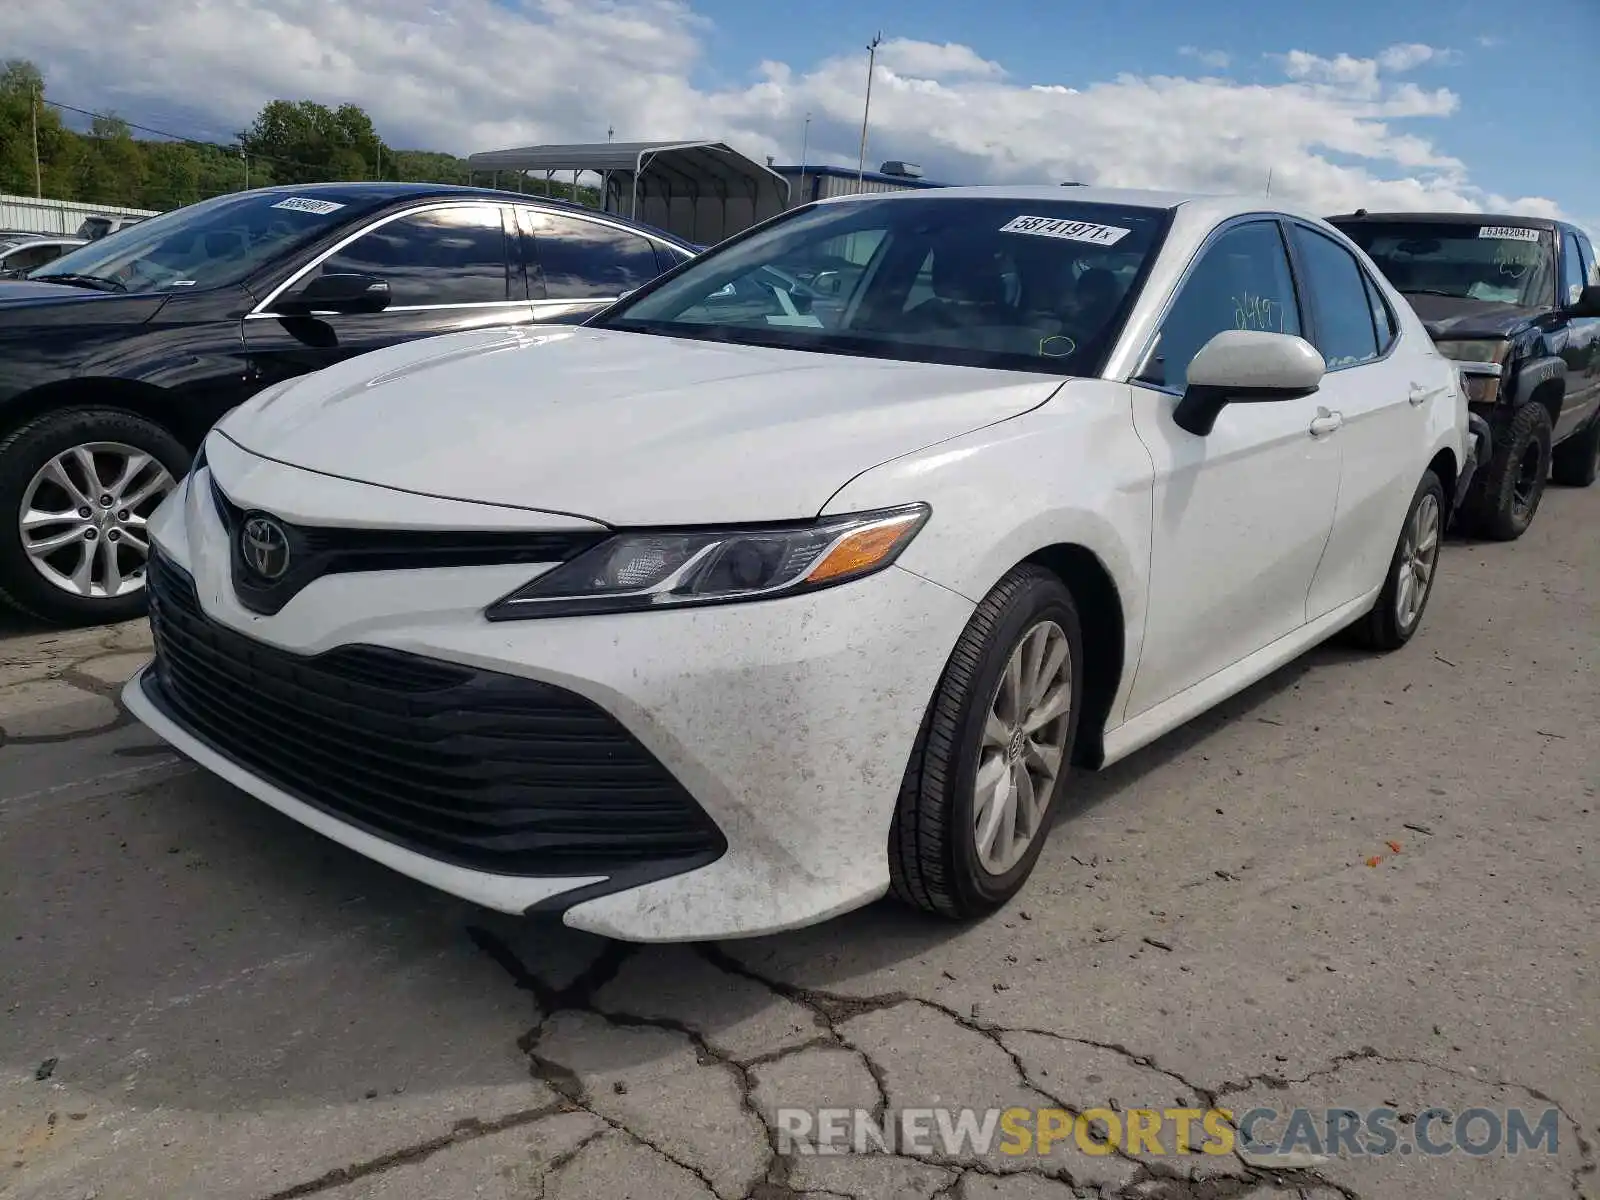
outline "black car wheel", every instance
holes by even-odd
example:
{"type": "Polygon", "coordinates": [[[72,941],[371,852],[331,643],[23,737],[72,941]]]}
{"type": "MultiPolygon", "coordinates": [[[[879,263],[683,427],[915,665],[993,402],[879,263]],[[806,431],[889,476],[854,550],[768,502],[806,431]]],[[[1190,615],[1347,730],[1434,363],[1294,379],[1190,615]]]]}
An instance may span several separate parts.
{"type": "Polygon", "coordinates": [[[129,411],[103,408],[72,408],[41,415],[0,440],[0,600],[54,625],[111,622],[136,618],[145,612],[145,569],[149,551],[148,518],[188,471],[190,453],[165,429],[129,411]]]}
{"type": "Polygon", "coordinates": [[[901,900],[940,916],[963,920],[992,912],[1022,888],[1042,850],[1069,769],[1081,706],[1083,671],[1082,631],[1071,593],[1051,571],[1026,564],[1009,572],[977,607],[945,667],[912,753],[891,827],[888,849],[892,892],[901,900]]]}
{"type": "Polygon", "coordinates": [[[1492,460],[1482,472],[1482,480],[1475,480],[1464,514],[1468,531],[1497,540],[1516,540],[1527,530],[1540,504],[1550,472],[1552,428],[1550,415],[1541,403],[1527,403],[1515,415],[1502,434],[1497,432],[1492,460]]]}
{"type": "Polygon", "coordinates": [[[1600,413],[1590,421],[1587,428],[1556,447],[1553,454],[1552,481],[1562,486],[1586,487],[1592,484],[1600,474],[1600,413]]]}

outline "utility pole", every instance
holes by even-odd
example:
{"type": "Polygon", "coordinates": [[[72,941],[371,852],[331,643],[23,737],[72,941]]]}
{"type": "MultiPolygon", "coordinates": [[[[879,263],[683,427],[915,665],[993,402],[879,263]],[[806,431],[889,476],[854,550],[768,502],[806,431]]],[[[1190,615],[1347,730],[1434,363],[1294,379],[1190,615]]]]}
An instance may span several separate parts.
{"type": "Polygon", "coordinates": [[[1273,174],[1273,169],[1269,167],[1265,193],[1266,197],[1270,197],[1273,174]]]}
{"type": "Polygon", "coordinates": [[[240,151],[241,162],[243,166],[244,190],[249,190],[249,178],[248,157],[246,149],[241,144],[240,151]]]}
{"type": "Polygon", "coordinates": [[[42,198],[42,177],[39,152],[38,133],[38,109],[40,101],[40,89],[36,86],[33,91],[31,110],[33,151],[35,171],[36,198],[42,198]]]}
{"type": "Polygon", "coordinates": [[[808,148],[809,129],[812,119],[812,113],[808,111],[805,115],[803,130],[802,149],[800,164],[799,195],[801,204],[805,202],[805,183],[808,148]]]}
{"type": "Polygon", "coordinates": [[[880,30],[868,46],[869,54],[869,61],[858,167],[857,194],[862,192],[864,184],[864,168],[866,152],[872,81],[875,65],[875,53],[884,38],[880,30]]]}

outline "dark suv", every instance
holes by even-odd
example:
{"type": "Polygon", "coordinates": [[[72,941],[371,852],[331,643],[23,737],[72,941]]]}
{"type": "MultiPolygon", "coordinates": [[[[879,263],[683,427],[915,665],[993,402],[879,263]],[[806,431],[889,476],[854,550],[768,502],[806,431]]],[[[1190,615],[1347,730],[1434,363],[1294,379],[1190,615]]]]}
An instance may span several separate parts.
{"type": "Polygon", "coordinates": [[[1467,381],[1470,411],[1489,422],[1493,452],[1474,480],[1460,513],[1468,530],[1505,541],[1519,537],[1531,523],[1549,477],[1561,485],[1588,486],[1600,472],[1600,263],[1586,234],[1570,224],[1525,216],[1361,212],[1328,218],[1361,247],[1411,303],[1442,353],[1459,362],[1467,381]]]}
{"type": "Polygon", "coordinates": [[[372,183],[269,188],[219,197],[146,220],[83,246],[16,281],[0,281],[0,598],[49,621],[123,620],[144,611],[145,519],[182,476],[205,432],[223,413],[272,383],[401,341],[484,327],[581,321],[632,289],[694,255],[694,248],[662,232],[589,210],[512,193],[433,185],[372,183]]]}

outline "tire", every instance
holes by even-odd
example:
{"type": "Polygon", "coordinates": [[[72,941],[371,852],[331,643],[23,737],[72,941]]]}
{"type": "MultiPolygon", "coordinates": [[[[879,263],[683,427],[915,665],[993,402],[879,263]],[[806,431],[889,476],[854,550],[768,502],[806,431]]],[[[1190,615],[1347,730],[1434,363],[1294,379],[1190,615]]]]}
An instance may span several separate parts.
{"type": "Polygon", "coordinates": [[[1463,515],[1466,530],[1495,540],[1508,541],[1517,539],[1529,528],[1543,495],[1550,470],[1552,427],[1548,411],[1539,403],[1527,403],[1517,412],[1502,434],[1496,434],[1493,454],[1480,479],[1474,481],[1463,515]]]}
{"type": "Polygon", "coordinates": [[[149,544],[142,522],[185,475],[192,457],[182,444],[161,426],[130,412],[113,408],[79,407],[50,412],[19,427],[0,440],[0,600],[51,625],[76,625],[127,620],[142,616],[146,607],[140,544],[149,544]],[[35,524],[26,536],[21,528],[24,511],[62,513],[61,521],[35,524]],[[57,537],[67,540],[46,555],[29,553],[24,536],[36,541],[57,537]],[[40,475],[50,464],[61,461],[74,491],[40,475]],[[70,580],[88,554],[91,574],[84,586],[74,586],[70,580]],[[136,453],[151,460],[125,480],[118,480],[124,469],[137,461],[136,453]],[[98,475],[99,491],[90,496],[88,469],[98,475]],[[92,447],[87,461],[75,451],[92,447]],[[126,484],[117,495],[117,482],[126,484]]]}
{"type": "Polygon", "coordinates": [[[1441,480],[1431,471],[1426,471],[1409,506],[1382,591],[1374,608],[1350,630],[1356,643],[1369,649],[1386,652],[1405,646],[1419,628],[1435,584],[1444,531],[1447,502],[1441,480]],[[1422,588],[1420,599],[1416,599],[1415,589],[1420,581],[1422,588]]]}
{"type": "MultiPolygon", "coordinates": [[[[963,920],[990,914],[1016,894],[1031,873],[1045,842],[1069,771],[1082,703],[1083,653],[1081,625],[1072,595],[1056,575],[1028,563],[1011,570],[982,601],[962,633],[938,683],[908,764],[890,831],[888,851],[892,893],[902,901],[944,918],[963,920]],[[1037,796],[1031,764],[1041,762],[1016,744],[1021,734],[1007,729],[1009,750],[1000,750],[1001,741],[986,737],[992,707],[1002,701],[1001,685],[1012,657],[1034,636],[1045,640],[1044,655],[1063,647],[1070,680],[1058,679],[1045,693],[1069,696],[1067,712],[1038,731],[1060,751],[1059,766],[1032,823],[1031,837],[1014,861],[1000,870],[984,864],[975,823],[982,810],[975,793],[981,761],[999,772],[996,779],[1015,779],[1019,764],[1029,777],[1029,792],[1037,796]]],[[[1030,641],[1030,653],[1042,644],[1030,641]]]]}
{"type": "Polygon", "coordinates": [[[1590,486],[1600,474],[1600,413],[1590,421],[1587,428],[1556,447],[1553,453],[1552,481],[1561,486],[1582,488],[1590,486]]]}

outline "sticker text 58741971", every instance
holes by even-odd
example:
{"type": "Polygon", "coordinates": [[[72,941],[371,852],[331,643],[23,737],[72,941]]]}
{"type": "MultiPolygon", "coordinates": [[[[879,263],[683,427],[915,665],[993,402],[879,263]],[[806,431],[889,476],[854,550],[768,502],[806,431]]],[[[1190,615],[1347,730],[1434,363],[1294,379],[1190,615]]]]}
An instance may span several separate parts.
{"type": "Polygon", "coordinates": [[[1025,234],[1102,245],[1114,245],[1129,233],[1129,229],[1080,221],[1025,215],[1016,217],[1001,227],[1000,232],[1025,234]]]}

